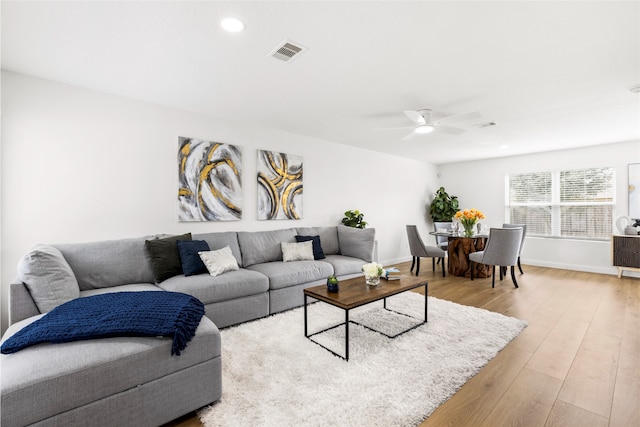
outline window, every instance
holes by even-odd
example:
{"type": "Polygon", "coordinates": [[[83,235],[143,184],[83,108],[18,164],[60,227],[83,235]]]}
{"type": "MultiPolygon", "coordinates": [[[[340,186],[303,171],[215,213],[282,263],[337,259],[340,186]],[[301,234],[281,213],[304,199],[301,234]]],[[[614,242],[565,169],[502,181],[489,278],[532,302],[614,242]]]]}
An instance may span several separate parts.
{"type": "Polygon", "coordinates": [[[612,231],[613,213],[615,202],[615,177],[613,168],[590,168],[584,169],[550,172],[538,172],[507,175],[506,215],[508,222],[527,224],[527,235],[564,237],[571,238],[609,239],[612,231]]]}

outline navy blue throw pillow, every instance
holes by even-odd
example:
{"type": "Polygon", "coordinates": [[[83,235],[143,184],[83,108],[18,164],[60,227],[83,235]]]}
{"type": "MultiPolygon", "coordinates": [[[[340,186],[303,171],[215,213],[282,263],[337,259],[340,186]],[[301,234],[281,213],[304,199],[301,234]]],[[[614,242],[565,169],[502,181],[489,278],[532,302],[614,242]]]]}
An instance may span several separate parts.
{"type": "Polygon", "coordinates": [[[324,259],[325,255],[321,246],[320,237],[318,236],[304,236],[296,235],[295,238],[298,243],[308,241],[312,241],[313,254],[315,260],[324,259]]]}
{"type": "Polygon", "coordinates": [[[179,240],[177,244],[179,252],[183,271],[185,276],[195,275],[208,272],[199,255],[198,252],[203,251],[209,251],[210,249],[206,241],[202,240],[197,240],[185,241],[179,240]]]}

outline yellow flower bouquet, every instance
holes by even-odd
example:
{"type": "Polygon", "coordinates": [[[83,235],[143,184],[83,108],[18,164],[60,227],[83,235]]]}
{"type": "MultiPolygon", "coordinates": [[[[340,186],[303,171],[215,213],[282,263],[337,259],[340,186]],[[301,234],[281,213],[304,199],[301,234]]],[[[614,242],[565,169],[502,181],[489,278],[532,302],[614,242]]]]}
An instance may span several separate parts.
{"type": "Polygon", "coordinates": [[[471,237],[474,235],[475,227],[478,221],[486,218],[484,214],[480,211],[474,208],[472,209],[466,209],[462,211],[458,211],[454,216],[455,219],[461,223],[464,229],[464,235],[467,237],[471,237]]]}

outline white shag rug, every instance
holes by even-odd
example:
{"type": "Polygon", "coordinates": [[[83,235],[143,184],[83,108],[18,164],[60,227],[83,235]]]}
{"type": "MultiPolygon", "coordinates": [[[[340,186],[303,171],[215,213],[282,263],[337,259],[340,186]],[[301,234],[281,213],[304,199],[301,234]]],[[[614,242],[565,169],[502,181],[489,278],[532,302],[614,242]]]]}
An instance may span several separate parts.
{"type": "MultiPolygon", "coordinates": [[[[225,426],[417,426],[452,395],[528,325],[525,321],[484,310],[430,297],[428,301],[428,323],[393,339],[354,324],[350,325],[350,353],[348,362],[335,356],[304,336],[304,314],[301,308],[222,330],[222,397],[220,401],[200,411],[198,415],[206,427],[225,426]]],[[[381,301],[350,311],[350,319],[392,335],[418,322],[383,309],[381,301]]],[[[308,306],[309,329],[311,333],[344,321],[344,311],[320,302],[308,306]]],[[[412,292],[405,293],[387,299],[387,307],[423,319],[425,296],[412,292]]],[[[344,355],[344,326],[313,337],[339,354],[344,355]]]]}

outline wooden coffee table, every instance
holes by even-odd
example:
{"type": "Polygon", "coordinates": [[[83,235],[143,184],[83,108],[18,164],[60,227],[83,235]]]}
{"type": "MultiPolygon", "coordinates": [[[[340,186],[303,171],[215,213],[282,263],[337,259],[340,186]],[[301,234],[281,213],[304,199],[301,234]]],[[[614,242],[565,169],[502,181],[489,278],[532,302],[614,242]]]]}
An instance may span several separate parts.
{"type": "Polygon", "coordinates": [[[399,336],[427,322],[427,298],[428,282],[423,278],[403,274],[399,280],[389,281],[382,279],[378,286],[373,287],[366,285],[364,276],[340,281],[338,293],[328,292],[326,284],[304,289],[304,307],[305,337],[339,357],[349,361],[349,323],[354,323],[391,338],[399,336]],[[386,308],[386,298],[420,287],[424,287],[425,304],[424,309],[424,321],[417,324],[397,334],[390,336],[367,326],[349,320],[349,310],[377,301],[383,300],[384,308],[403,316],[412,317],[386,308]],[[309,296],[311,297],[344,310],[345,316],[344,322],[310,334],[308,333],[307,308],[309,296]],[[345,325],[345,356],[340,355],[311,338],[316,335],[338,327],[345,325]]]}

